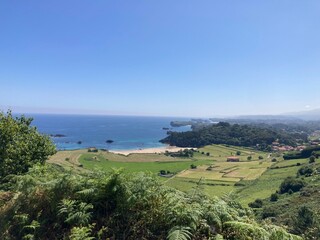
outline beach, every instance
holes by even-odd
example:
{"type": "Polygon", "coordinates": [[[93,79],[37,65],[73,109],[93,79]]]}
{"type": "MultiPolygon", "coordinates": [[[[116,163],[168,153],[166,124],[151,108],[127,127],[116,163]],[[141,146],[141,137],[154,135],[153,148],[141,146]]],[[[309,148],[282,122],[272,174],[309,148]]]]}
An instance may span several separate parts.
{"type": "Polygon", "coordinates": [[[135,154],[152,153],[163,153],[167,151],[170,152],[175,152],[186,149],[191,149],[189,148],[184,148],[173,146],[162,146],[164,147],[148,148],[127,150],[110,150],[109,152],[117,154],[127,155],[131,154],[135,154]]]}

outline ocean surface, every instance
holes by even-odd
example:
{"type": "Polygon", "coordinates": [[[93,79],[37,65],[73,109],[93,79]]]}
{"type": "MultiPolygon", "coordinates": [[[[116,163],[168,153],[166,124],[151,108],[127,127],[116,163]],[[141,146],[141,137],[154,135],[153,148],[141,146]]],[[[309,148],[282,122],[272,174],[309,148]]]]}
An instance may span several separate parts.
{"type": "Polygon", "coordinates": [[[174,128],[170,126],[170,122],[174,120],[188,120],[186,119],[178,118],[156,117],[115,116],[104,116],[78,115],[32,114],[33,120],[32,125],[37,127],[38,131],[45,134],[52,135],[61,134],[66,136],[64,137],[51,137],[59,150],[68,150],[93,147],[110,150],[119,150],[149,148],[165,146],[158,141],[167,136],[167,131],[162,128],[170,128],[171,131],[185,131],[190,130],[190,126],[174,128]],[[113,143],[107,143],[106,140],[113,140],[113,143]],[[77,143],[81,140],[81,144],[77,143]]]}

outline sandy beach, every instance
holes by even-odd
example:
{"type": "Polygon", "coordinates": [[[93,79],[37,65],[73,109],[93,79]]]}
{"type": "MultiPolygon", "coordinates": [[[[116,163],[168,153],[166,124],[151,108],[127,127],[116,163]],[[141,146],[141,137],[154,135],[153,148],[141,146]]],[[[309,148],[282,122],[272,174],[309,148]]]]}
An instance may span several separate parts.
{"type": "Polygon", "coordinates": [[[163,153],[167,151],[172,152],[176,152],[180,150],[188,149],[190,148],[184,148],[173,146],[163,146],[165,147],[151,148],[147,148],[134,150],[111,150],[109,151],[113,153],[127,155],[137,153],[141,154],[142,153],[163,153]]]}

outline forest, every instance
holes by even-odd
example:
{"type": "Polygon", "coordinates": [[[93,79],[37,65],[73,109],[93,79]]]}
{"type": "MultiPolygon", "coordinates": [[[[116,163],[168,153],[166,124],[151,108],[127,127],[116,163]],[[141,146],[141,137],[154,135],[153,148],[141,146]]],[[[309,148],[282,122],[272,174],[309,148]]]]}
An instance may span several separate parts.
{"type": "Polygon", "coordinates": [[[227,144],[236,146],[255,147],[261,150],[266,150],[270,149],[270,145],[276,140],[280,143],[292,146],[296,145],[298,138],[305,139],[304,134],[292,134],[274,129],[266,128],[261,128],[256,126],[248,125],[231,124],[226,122],[220,122],[218,123],[203,127],[196,130],[184,132],[170,132],[169,136],[161,140],[162,143],[166,143],[174,146],[185,147],[201,147],[212,144],[227,144]]]}

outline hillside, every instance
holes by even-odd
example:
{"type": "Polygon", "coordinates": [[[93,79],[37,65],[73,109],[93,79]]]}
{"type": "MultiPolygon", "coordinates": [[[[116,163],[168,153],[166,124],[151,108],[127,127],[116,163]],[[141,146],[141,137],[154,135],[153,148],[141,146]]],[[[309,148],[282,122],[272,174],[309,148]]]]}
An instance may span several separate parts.
{"type": "Polygon", "coordinates": [[[262,150],[266,150],[275,140],[279,141],[279,143],[288,145],[295,146],[298,138],[306,138],[303,136],[298,134],[292,135],[283,131],[279,131],[266,128],[260,128],[255,126],[249,125],[245,125],[231,124],[224,122],[219,122],[219,123],[206,126],[196,130],[185,132],[170,132],[169,136],[161,140],[160,142],[168,144],[175,146],[184,147],[201,147],[212,144],[227,144],[237,146],[253,147],[257,147],[262,150]]]}

